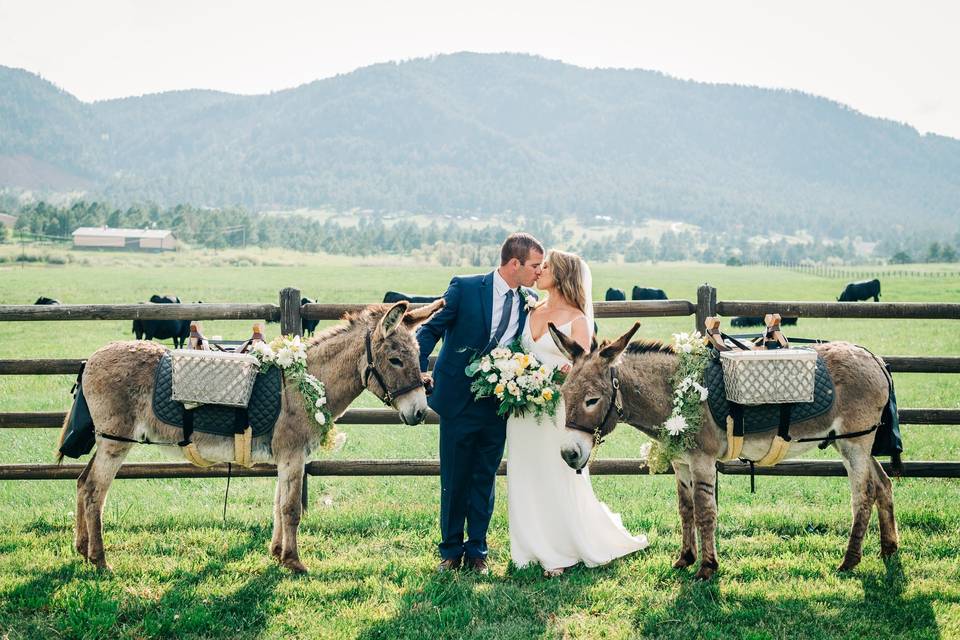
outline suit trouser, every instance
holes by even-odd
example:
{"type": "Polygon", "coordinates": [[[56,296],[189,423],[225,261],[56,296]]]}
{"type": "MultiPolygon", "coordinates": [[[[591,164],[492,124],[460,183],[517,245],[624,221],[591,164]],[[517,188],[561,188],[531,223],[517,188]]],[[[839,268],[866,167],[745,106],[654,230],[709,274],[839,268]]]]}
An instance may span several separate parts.
{"type": "Polygon", "coordinates": [[[497,405],[490,398],[476,402],[470,402],[463,412],[453,417],[440,419],[441,511],[440,515],[441,539],[439,550],[442,558],[484,558],[487,554],[486,534],[494,506],[496,473],[503,455],[506,431],[506,419],[496,415],[497,405]],[[464,541],[464,522],[468,539],[464,541]]]}

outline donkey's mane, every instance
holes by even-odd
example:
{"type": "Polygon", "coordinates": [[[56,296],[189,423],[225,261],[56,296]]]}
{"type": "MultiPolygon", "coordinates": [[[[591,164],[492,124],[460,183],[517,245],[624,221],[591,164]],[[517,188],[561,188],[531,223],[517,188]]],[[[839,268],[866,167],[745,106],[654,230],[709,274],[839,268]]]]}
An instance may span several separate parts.
{"type": "Polygon", "coordinates": [[[641,340],[629,343],[624,352],[631,355],[640,355],[648,353],[661,353],[674,354],[672,346],[661,341],[653,340],[641,340]]]}
{"type": "Polygon", "coordinates": [[[379,304],[373,304],[359,311],[348,312],[343,316],[338,324],[331,326],[316,334],[309,342],[309,346],[314,346],[324,341],[350,331],[358,324],[366,325],[371,321],[378,320],[391,305],[379,304]]]}

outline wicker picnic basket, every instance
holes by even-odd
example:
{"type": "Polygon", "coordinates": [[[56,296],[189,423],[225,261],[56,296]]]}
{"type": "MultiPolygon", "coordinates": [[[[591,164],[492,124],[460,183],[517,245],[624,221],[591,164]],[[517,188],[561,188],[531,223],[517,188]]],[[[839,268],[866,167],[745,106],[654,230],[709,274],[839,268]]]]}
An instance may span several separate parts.
{"type": "Polygon", "coordinates": [[[172,364],[172,398],[176,401],[188,404],[212,404],[243,407],[248,405],[252,391],[259,369],[259,361],[252,355],[196,350],[177,350],[171,352],[172,364]]]}
{"type": "Polygon", "coordinates": [[[815,350],[803,348],[787,348],[767,350],[723,351],[720,356],[727,399],[732,402],[747,405],[813,402],[817,356],[815,350]]]}

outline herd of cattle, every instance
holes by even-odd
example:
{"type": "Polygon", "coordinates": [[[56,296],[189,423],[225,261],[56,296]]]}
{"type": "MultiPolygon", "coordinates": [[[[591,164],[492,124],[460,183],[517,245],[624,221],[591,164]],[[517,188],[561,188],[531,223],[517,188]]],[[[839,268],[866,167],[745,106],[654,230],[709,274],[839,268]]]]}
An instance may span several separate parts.
{"type": "MultiPolygon", "coordinates": [[[[138,319],[133,321],[132,330],[138,340],[163,340],[172,339],[175,348],[183,348],[190,335],[190,320],[144,320],[138,319]]],[[[881,294],[880,283],[878,279],[848,283],[836,300],[842,302],[851,302],[872,299],[878,303],[881,294]]],[[[413,303],[431,303],[441,296],[412,295],[388,290],[383,299],[383,303],[395,303],[401,301],[407,301],[413,303]]],[[[668,300],[667,294],[661,289],[649,287],[633,286],[631,300],[668,300]]],[[[738,317],[731,318],[730,326],[737,327],[763,326],[763,317],[738,317]]],[[[180,297],[154,294],[150,299],[151,304],[176,304],[181,303],[180,297]]],[[[624,289],[608,288],[605,294],[605,301],[626,301],[624,289]]],[[[302,323],[302,332],[304,336],[312,335],[318,324],[319,320],[310,320],[303,318],[302,323]]],[[[60,304],[59,300],[42,296],[33,304],[40,305],[49,305],[60,304]]],[[[797,317],[783,317],[782,325],[797,325],[797,317]]],[[[314,303],[313,299],[302,297],[301,304],[314,303]]]]}

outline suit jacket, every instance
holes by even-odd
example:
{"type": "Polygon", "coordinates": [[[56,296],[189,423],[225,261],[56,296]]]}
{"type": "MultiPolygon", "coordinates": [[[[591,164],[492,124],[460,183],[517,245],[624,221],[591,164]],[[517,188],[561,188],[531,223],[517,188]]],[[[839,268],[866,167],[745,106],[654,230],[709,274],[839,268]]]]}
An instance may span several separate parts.
{"type": "MultiPolygon", "coordinates": [[[[482,275],[454,276],[444,296],[446,306],[430,320],[420,327],[417,334],[420,351],[420,365],[422,372],[428,369],[428,358],[438,341],[442,339],[443,343],[434,370],[434,391],[428,398],[428,405],[442,417],[450,417],[459,414],[473,398],[470,388],[472,380],[463,371],[474,355],[488,345],[491,333],[493,300],[493,272],[482,275]]],[[[519,306],[518,333],[523,331],[527,315],[526,305],[521,297],[519,306]]],[[[525,287],[523,292],[536,300],[536,293],[525,287]]]]}

